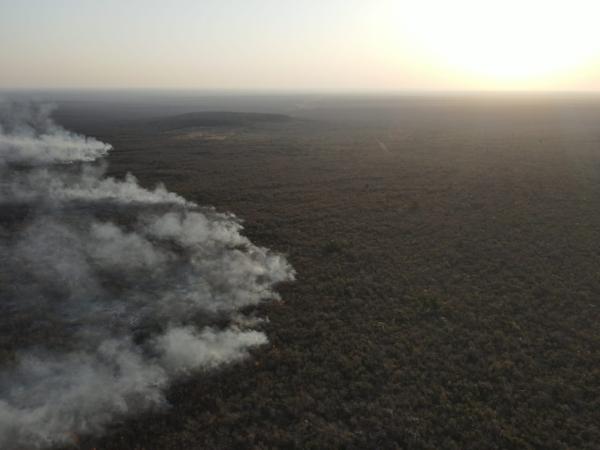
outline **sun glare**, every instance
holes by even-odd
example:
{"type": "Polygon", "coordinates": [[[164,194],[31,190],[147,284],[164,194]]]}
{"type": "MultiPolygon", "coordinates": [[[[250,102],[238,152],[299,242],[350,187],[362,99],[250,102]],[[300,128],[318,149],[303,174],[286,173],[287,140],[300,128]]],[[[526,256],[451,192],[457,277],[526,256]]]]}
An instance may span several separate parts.
{"type": "Polygon", "coordinates": [[[421,61],[433,67],[482,84],[496,87],[521,88],[543,87],[549,83],[574,76],[600,61],[600,28],[596,23],[600,13],[600,2],[578,0],[566,1],[533,1],[529,0],[481,1],[457,0],[450,2],[426,0],[415,4],[395,4],[395,18],[401,38],[406,41],[421,61]]]}

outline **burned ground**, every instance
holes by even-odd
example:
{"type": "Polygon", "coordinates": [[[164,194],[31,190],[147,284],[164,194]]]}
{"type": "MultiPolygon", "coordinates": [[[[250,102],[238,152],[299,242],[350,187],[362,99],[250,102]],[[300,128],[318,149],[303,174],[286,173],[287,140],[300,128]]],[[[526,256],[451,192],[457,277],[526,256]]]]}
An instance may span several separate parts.
{"type": "Polygon", "coordinates": [[[279,287],[284,300],[259,307],[270,322],[264,327],[270,342],[243,363],[181,382],[168,391],[171,408],[114,424],[104,438],[81,437],[80,448],[122,449],[303,448],[488,448],[595,448],[600,440],[600,334],[598,330],[600,283],[600,102],[594,101],[421,99],[400,107],[361,105],[362,113],[372,120],[353,120],[357,106],[344,104],[303,114],[310,119],[232,126],[224,139],[205,139],[216,131],[206,127],[182,129],[186,140],[157,127],[97,116],[89,120],[63,109],[59,118],[69,127],[111,143],[110,174],[119,175],[131,170],[146,186],[159,182],[192,201],[235,213],[244,220],[246,233],[253,242],[285,253],[297,272],[297,281],[279,287]]]}

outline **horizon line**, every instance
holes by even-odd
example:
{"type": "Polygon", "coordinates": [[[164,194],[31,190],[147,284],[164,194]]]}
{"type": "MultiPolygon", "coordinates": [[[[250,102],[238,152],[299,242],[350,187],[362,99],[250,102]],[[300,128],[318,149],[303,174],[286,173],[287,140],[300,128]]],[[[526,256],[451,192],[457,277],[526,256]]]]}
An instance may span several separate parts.
{"type": "Polygon", "coordinates": [[[418,95],[541,95],[600,95],[600,89],[596,90],[572,89],[573,90],[561,89],[552,90],[548,89],[430,89],[385,89],[367,88],[346,89],[324,88],[304,88],[300,89],[288,88],[212,88],[190,87],[62,87],[0,87],[0,93],[22,93],[117,93],[121,92],[136,93],[189,93],[213,95],[251,95],[255,94],[270,95],[351,95],[395,96],[418,95]]]}

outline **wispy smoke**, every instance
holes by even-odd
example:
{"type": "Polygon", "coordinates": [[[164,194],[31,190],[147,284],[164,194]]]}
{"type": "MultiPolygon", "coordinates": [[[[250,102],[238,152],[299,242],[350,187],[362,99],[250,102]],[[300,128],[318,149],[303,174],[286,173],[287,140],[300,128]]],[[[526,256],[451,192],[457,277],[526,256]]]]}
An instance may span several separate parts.
{"type": "Polygon", "coordinates": [[[266,343],[266,335],[250,328],[261,322],[242,316],[240,309],[277,296],[273,288],[277,283],[294,279],[294,272],[283,257],[255,245],[241,234],[242,227],[234,216],[199,207],[159,185],[151,191],[140,186],[132,175],[119,179],[105,177],[106,164],[99,160],[111,149],[110,145],[69,132],[52,122],[48,107],[0,103],[0,211],[4,210],[0,232],[0,324],[21,334],[0,350],[0,448],[36,448],[68,442],[71,434],[98,433],[113,419],[165,404],[163,390],[173,378],[246,358],[248,349],[266,343]]]}
{"type": "Polygon", "coordinates": [[[92,138],[87,138],[67,131],[60,127],[51,120],[50,115],[53,107],[49,105],[19,104],[12,103],[10,104],[2,104],[0,108],[0,148],[2,152],[0,158],[3,162],[39,164],[81,161],[93,161],[107,154],[111,146],[92,138]]]}

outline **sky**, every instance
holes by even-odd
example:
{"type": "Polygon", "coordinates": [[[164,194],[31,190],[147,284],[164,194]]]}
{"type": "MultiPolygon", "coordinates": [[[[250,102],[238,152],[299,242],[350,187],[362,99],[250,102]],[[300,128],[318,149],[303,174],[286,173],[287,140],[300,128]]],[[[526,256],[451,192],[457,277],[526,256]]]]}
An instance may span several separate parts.
{"type": "Polygon", "coordinates": [[[397,0],[125,0],[0,0],[0,88],[112,89],[117,88],[163,89],[391,91],[422,90],[538,90],[600,91],[600,28],[596,23],[600,13],[600,2],[587,0],[477,0],[397,0]]]}

